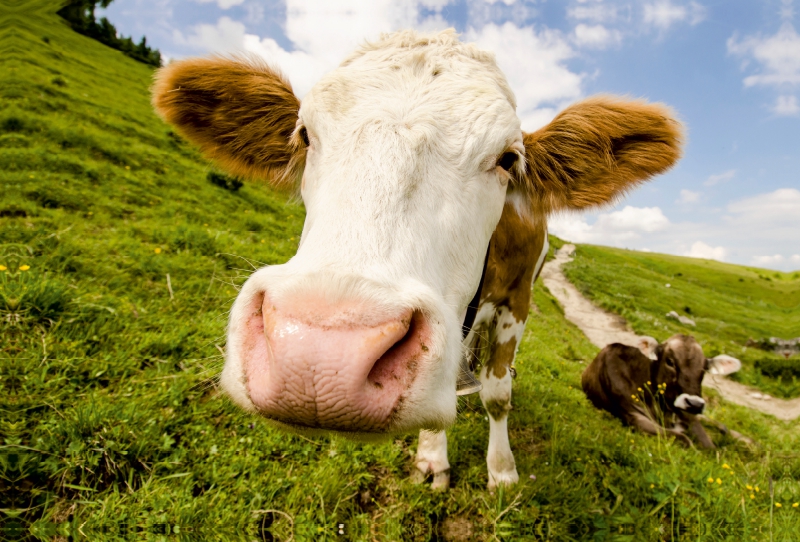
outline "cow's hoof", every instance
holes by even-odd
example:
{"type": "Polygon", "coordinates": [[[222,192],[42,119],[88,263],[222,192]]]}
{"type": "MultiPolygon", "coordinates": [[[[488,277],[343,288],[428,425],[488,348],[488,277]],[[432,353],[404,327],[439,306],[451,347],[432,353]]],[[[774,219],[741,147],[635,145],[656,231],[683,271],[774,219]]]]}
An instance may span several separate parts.
{"type": "Polygon", "coordinates": [[[425,481],[427,476],[427,472],[424,472],[415,467],[411,472],[410,479],[413,484],[420,484],[425,481]]]}
{"type": "Polygon", "coordinates": [[[516,469],[512,469],[514,470],[494,473],[489,472],[489,481],[486,488],[491,492],[494,492],[498,486],[502,485],[508,487],[515,485],[520,480],[516,469]]]}
{"type": "MultiPolygon", "coordinates": [[[[445,490],[449,488],[450,477],[449,474],[449,469],[441,472],[433,474],[433,481],[431,487],[435,490],[445,490]]],[[[426,481],[428,473],[416,468],[411,471],[410,479],[413,484],[420,484],[426,481]]]]}
{"type": "Polygon", "coordinates": [[[447,490],[449,487],[450,479],[449,470],[445,471],[434,474],[433,480],[431,488],[434,490],[441,491],[447,490]]]}

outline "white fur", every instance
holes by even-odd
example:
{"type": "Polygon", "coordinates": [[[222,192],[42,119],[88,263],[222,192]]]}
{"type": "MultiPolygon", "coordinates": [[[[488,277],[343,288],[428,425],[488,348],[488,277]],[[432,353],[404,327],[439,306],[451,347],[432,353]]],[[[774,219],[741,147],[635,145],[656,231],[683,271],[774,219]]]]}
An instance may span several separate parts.
{"type": "Polygon", "coordinates": [[[696,403],[703,405],[705,405],[705,400],[698,396],[683,393],[678,396],[674,402],[674,406],[679,409],[685,409],[690,408],[689,400],[691,399],[696,403]]]}
{"type": "Polygon", "coordinates": [[[538,258],[533,275],[534,279],[538,276],[544,263],[546,257],[549,250],[549,242],[547,230],[545,232],[544,242],[542,250],[538,258]]]}
{"type": "Polygon", "coordinates": [[[525,327],[526,320],[519,321],[507,307],[501,306],[497,312],[497,343],[502,344],[506,343],[510,340],[514,340],[519,346],[525,327]]]}
{"type": "MultiPolygon", "coordinates": [[[[487,487],[491,490],[500,485],[511,485],[516,483],[519,477],[515,465],[515,461],[510,446],[507,427],[508,415],[505,413],[497,419],[489,414],[490,432],[487,456],[487,464],[489,479],[487,487]]],[[[490,401],[506,405],[509,410],[511,406],[512,376],[508,370],[502,378],[498,379],[484,367],[481,372],[480,377],[483,388],[480,393],[481,398],[485,406],[490,401]]]]}
{"type": "Polygon", "coordinates": [[[419,372],[389,432],[401,432],[418,428],[441,429],[454,422],[456,410],[455,382],[462,353],[460,317],[478,286],[486,248],[503,209],[509,175],[494,164],[506,149],[522,152],[522,135],[512,92],[490,53],[459,42],[452,30],[428,36],[408,31],[385,37],[376,44],[367,44],[315,85],[302,101],[298,124],[306,127],[310,139],[301,192],[307,213],[298,253],[286,264],[259,269],[245,284],[231,312],[226,360],[221,385],[240,406],[253,409],[245,388],[241,331],[254,295],[285,299],[313,288],[331,297],[372,301],[380,312],[402,307],[420,309],[430,317],[438,358],[419,372]]]}
{"type": "Polygon", "coordinates": [[[450,466],[447,455],[447,440],[445,431],[434,432],[426,430],[420,430],[419,443],[415,463],[416,471],[413,477],[415,481],[420,482],[424,479],[427,474],[433,474],[434,478],[432,486],[435,489],[444,489],[448,487],[449,483],[449,472],[450,466]]]}

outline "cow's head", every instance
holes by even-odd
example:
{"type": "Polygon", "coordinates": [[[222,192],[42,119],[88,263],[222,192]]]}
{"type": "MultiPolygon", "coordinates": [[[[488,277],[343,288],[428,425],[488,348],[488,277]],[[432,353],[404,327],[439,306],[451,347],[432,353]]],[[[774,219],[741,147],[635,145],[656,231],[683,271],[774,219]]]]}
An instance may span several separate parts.
{"type": "Polygon", "coordinates": [[[222,386],[235,402],[285,426],[364,434],[395,433],[420,428],[441,429],[453,422],[456,414],[456,380],[462,353],[461,318],[477,287],[486,250],[507,201],[528,221],[542,220],[553,210],[583,208],[609,202],[640,182],[670,167],[680,155],[681,128],[666,107],[608,97],[591,98],[566,109],[549,125],[534,133],[522,133],[515,111],[515,98],[491,54],[458,41],[453,31],[427,36],[408,31],[382,37],[377,43],[366,44],[316,84],[300,103],[279,71],[252,59],[207,58],[178,61],[158,71],[153,100],[158,113],[231,173],[298,187],[307,213],[298,252],[288,263],[258,269],[243,286],[231,312],[222,386]]]}
{"type": "Polygon", "coordinates": [[[692,414],[699,414],[704,410],[705,402],[701,395],[701,386],[705,372],[721,375],[731,374],[742,366],[736,359],[728,356],[718,356],[714,358],[705,358],[702,348],[693,336],[676,334],[656,347],[653,364],[654,382],[665,387],[664,398],[668,407],[692,414]]]}

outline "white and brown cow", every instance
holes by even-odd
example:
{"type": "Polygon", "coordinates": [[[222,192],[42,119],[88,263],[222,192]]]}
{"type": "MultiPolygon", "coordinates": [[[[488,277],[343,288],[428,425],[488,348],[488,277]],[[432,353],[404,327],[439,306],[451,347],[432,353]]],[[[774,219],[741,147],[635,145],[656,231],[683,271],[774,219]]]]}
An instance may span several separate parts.
{"type": "Polygon", "coordinates": [[[258,269],[243,286],[231,311],[222,387],[235,402],[285,428],[302,431],[328,431],[363,438],[422,429],[417,464],[420,476],[432,472],[438,486],[447,485],[446,429],[457,418],[456,378],[467,349],[485,349],[481,397],[492,419],[488,461],[490,486],[518,480],[505,426],[511,399],[512,364],[528,313],[532,283],[546,252],[546,216],[555,210],[588,208],[611,201],[641,182],[673,166],[680,154],[681,128],[667,107],[609,97],[594,97],[567,108],[547,126],[533,133],[522,133],[514,96],[492,54],[462,42],[452,30],[428,35],[405,30],[360,47],[335,70],[323,77],[300,103],[279,71],[255,59],[213,57],[175,62],[157,72],[153,101],[158,112],[212,159],[234,174],[299,188],[307,214],[298,251],[287,263],[258,269]],[[462,319],[480,281],[488,246],[489,260],[477,321],[470,337],[462,342],[462,319]]]}

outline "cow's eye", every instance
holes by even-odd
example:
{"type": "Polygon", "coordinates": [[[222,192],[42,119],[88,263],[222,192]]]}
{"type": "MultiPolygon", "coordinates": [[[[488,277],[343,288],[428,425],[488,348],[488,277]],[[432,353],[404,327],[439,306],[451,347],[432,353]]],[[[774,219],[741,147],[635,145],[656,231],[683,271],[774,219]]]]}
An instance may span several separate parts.
{"type": "Polygon", "coordinates": [[[667,357],[666,359],[665,357],[665,364],[668,366],[666,367],[674,368],[674,362],[671,358],[667,357]]]}
{"type": "Polygon", "coordinates": [[[506,171],[510,171],[518,159],[517,153],[510,151],[503,154],[498,161],[497,165],[506,171]]]}
{"type": "Polygon", "coordinates": [[[305,146],[309,146],[309,140],[308,133],[306,127],[303,126],[299,131],[299,135],[305,146]]]}

